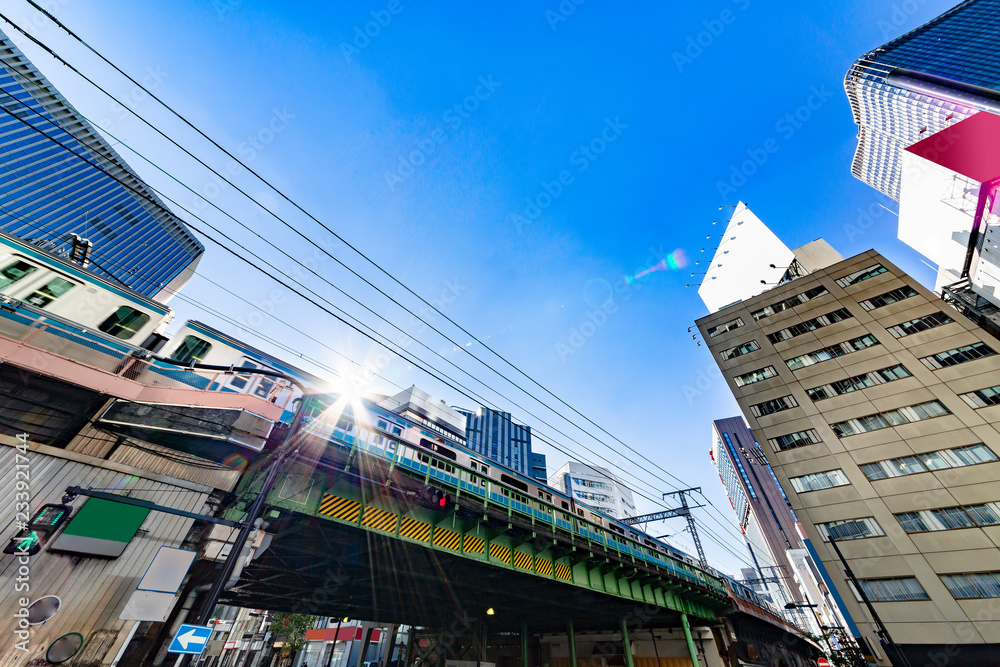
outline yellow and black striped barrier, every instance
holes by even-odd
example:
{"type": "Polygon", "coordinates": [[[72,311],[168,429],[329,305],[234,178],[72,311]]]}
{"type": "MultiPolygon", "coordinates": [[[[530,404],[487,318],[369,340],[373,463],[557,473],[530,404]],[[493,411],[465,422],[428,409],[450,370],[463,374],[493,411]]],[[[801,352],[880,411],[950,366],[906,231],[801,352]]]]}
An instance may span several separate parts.
{"type": "Polygon", "coordinates": [[[483,539],[477,536],[471,535],[465,535],[464,551],[470,553],[485,554],[485,543],[483,539]]]}
{"type": "Polygon", "coordinates": [[[400,536],[419,541],[427,542],[431,534],[432,526],[424,522],[409,518],[402,518],[400,526],[400,536]]]}
{"type": "Polygon", "coordinates": [[[511,562],[511,550],[507,547],[497,543],[490,544],[490,556],[495,559],[500,560],[509,565],[511,562]]]}
{"type": "Polygon", "coordinates": [[[461,545],[461,534],[442,527],[437,527],[434,532],[433,545],[453,550],[459,550],[461,545]]]}
{"type": "Polygon", "coordinates": [[[532,556],[528,554],[518,551],[514,551],[513,554],[514,565],[521,569],[528,570],[532,570],[532,556]]]}
{"type": "Polygon", "coordinates": [[[330,494],[324,494],[318,510],[320,514],[350,522],[356,522],[361,513],[361,504],[357,502],[330,494]]]}

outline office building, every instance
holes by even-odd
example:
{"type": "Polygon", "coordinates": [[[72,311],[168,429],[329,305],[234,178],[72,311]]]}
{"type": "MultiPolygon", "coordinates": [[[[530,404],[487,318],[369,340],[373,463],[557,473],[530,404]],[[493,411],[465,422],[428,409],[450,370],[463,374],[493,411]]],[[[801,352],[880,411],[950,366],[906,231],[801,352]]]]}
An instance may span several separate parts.
{"type": "Polygon", "coordinates": [[[637,515],[631,490],[607,469],[573,461],[569,461],[553,474],[548,481],[549,486],[561,490],[575,499],[613,518],[619,519],[637,515]]]}
{"type": "Polygon", "coordinates": [[[465,437],[469,449],[525,475],[530,475],[531,457],[531,427],[514,422],[510,413],[497,411],[484,407],[480,407],[474,411],[455,408],[465,419],[465,437]]]}
{"type": "Polygon", "coordinates": [[[947,655],[952,664],[994,665],[1000,652],[1000,618],[990,611],[1000,600],[1000,359],[998,341],[872,250],[793,279],[696,322],[759,444],[749,455],[767,459],[792,505],[826,577],[882,666],[890,664],[879,644],[874,609],[889,635],[914,664],[923,664],[931,654],[947,655]],[[872,608],[863,602],[845,573],[843,562],[849,565],[872,608]],[[843,563],[831,543],[832,538],[842,553],[843,563]]]}
{"type": "MultiPolygon", "coordinates": [[[[795,582],[793,566],[786,552],[803,547],[795,530],[795,520],[786,497],[765,458],[761,455],[751,459],[759,450],[753,435],[741,416],[713,421],[711,457],[726,490],[745,541],[747,555],[753,565],[749,579],[755,583],[754,590],[767,593],[773,602],[779,609],[789,602],[805,602],[805,597],[799,591],[795,582]]],[[[800,611],[789,619],[814,632],[820,631],[811,614],[804,614],[800,611]]]]}
{"type": "Polygon", "coordinates": [[[852,174],[893,199],[899,199],[903,172],[901,154],[904,149],[980,111],[1000,112],[1000,58],[995,47],[995,26],[1000,20],[1000,3],[995,0],[966,0],[933,20],[865,54],[852,65],[845,78],[845,88],[858,129],[858,144],[852,166],[852,174]]]}
{"type": "Polygon", "coordinates": [[[140,294],[165,302],[190,279],[205,248],[179,219],[173,215],[92,126],[55,89],[4,34],[0,32],[0,230],[19,237],[51,252],[65,256],[70,255],[74,234],[92,243],[86,265],[97,274],[120,281],[140,294]]]}
{"type": "Polygon", "coordinates": [[[547,483],[548,476],[546,460],[546,456],[543,454],[531,452],[530,457],[530,464],[529,475],[533,478],[543,482],[547,483]]]}

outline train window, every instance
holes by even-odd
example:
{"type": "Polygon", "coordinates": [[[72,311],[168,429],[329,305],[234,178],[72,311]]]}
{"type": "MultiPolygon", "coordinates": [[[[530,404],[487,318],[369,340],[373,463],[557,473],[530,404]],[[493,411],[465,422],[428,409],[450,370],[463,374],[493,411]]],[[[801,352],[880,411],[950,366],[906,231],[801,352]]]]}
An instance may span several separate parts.
{"type": "Polygon", "coordinates": [[[488,475],[490,471],[490,469],[487,465],[483,464],[481,464],[481,471],[484,475],[488,475]]]}
{"type": "Polygon", "coordinates": [[[561,501],[561,504],[562,508],[567,510],[569,509],[569,505],[568,502],[564,501],[561,501]]]}
{"type": "Polygon", "coordinates": [[[584,510],[582,509],[577,509],[577,512],[580,517],[584,517],[584,510]]]}
{"type": "Polygon", "coordinates": [[[266,377],[261,377],[259,382],[254,390],[254,394],[262,398],[267,399],[270,395],[276,384],[273,380],[266,377]]]}
{"type": "Polygon", "coordinates": [[[471,469],[474,470],[478,470],[478,467],[476,462],[475,461],[471,461],[470,464],[471,469]]]}
{"type": "Polygon", "coordinates": [[[201,362],[213,346],[207,341],[192,335],[187,335],[173,353],[171,359],[184,363],[195,362],[201,362]]]}
{"type": "Polygon", "coordinates": [[[505,474],[501,474],[501,481],[510,485],[522,491],[527,492],[529,487],[524,483],[510,476],[505,474]]]}
{"type": "Polygon", "coordinates": [[[55,277],[50,280],[44,285],[36,290],[29,296],[24,301],[39,308],[43,308],[60,297],[76,285],[68,280],[59,277],[55,277]]]}
{"type": "Polygon", "coordinates": [[[148,314],[128,306],[120,306],[98,326],[99,330],[122,340],[127,340],[133,337],[150,319],[148,314]]]}
{"type": "Polygon", "coordinates": [[[31,273],[37,270],[38,267],[23,261],[17,260],[0,269],[0,291],[15,283],[31,273]]]}

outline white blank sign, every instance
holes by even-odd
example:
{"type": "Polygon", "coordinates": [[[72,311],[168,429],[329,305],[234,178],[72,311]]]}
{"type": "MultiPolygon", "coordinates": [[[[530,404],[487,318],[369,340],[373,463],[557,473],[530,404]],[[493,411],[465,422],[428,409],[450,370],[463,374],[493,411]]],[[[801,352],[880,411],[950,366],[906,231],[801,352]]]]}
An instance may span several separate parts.
{"type": "Polygon", "coordinates": [[[137,590],[176,594],[181,586],[189,568],[196,556],[195,551],[181,549],[165,546],[161,546],[149,567],[137,586],[137,590]]]}

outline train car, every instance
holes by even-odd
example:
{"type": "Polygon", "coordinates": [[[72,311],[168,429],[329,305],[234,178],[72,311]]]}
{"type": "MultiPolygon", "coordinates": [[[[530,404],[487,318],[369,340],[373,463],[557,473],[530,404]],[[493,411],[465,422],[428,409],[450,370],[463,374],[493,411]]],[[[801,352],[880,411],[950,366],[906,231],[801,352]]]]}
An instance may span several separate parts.
{"type": "Polygon", "coordinates": [[[634,557],[686,581],[725,592],[721,581],[691,558],[667,544],[619,522],[575,500],[569,496],[467,449],[456,442],[450,442],[422,425],[370,401],[349,401],[329,396],[330,405],[318,416],[307,419],[306,430],[327,440],[333,445],[342,449],[345,457],[372,457],[382,463],[382,469],[399,472],[422,482],[462,496],[475,496],[486,506],[500,507],[527,520],[548,523],[555,532],[570,533],[634,557]]]}
{"type": "Polygon", "coordinates": [[[296,380],[311,391],[329,391],[328,383],[321,379],[199,321],[189,320],[161,348],[160,355],[180,363],[198,363],[244,370],[222,375],[207,387],[209,389],[254,394],[273,402],[287,406],[281,421],[289,422],[293,414],[294,401],[302,395],[301,389],[294,384],[257,374],[251,374],[250,370],[267,370],[283,374],[296,380]]]}
{"type": "Polygon", "coordinates": [[[76,323],[117,340],[140,348],[156,335],[164,331],[173,316],[171,309],[140,294],[123,285],[116,284],[88,270],[79,264],[48,252],[10,235],[0,232],[0,294],[16,300],[42,313],[50,314],[67,321],[76,323]]]}

